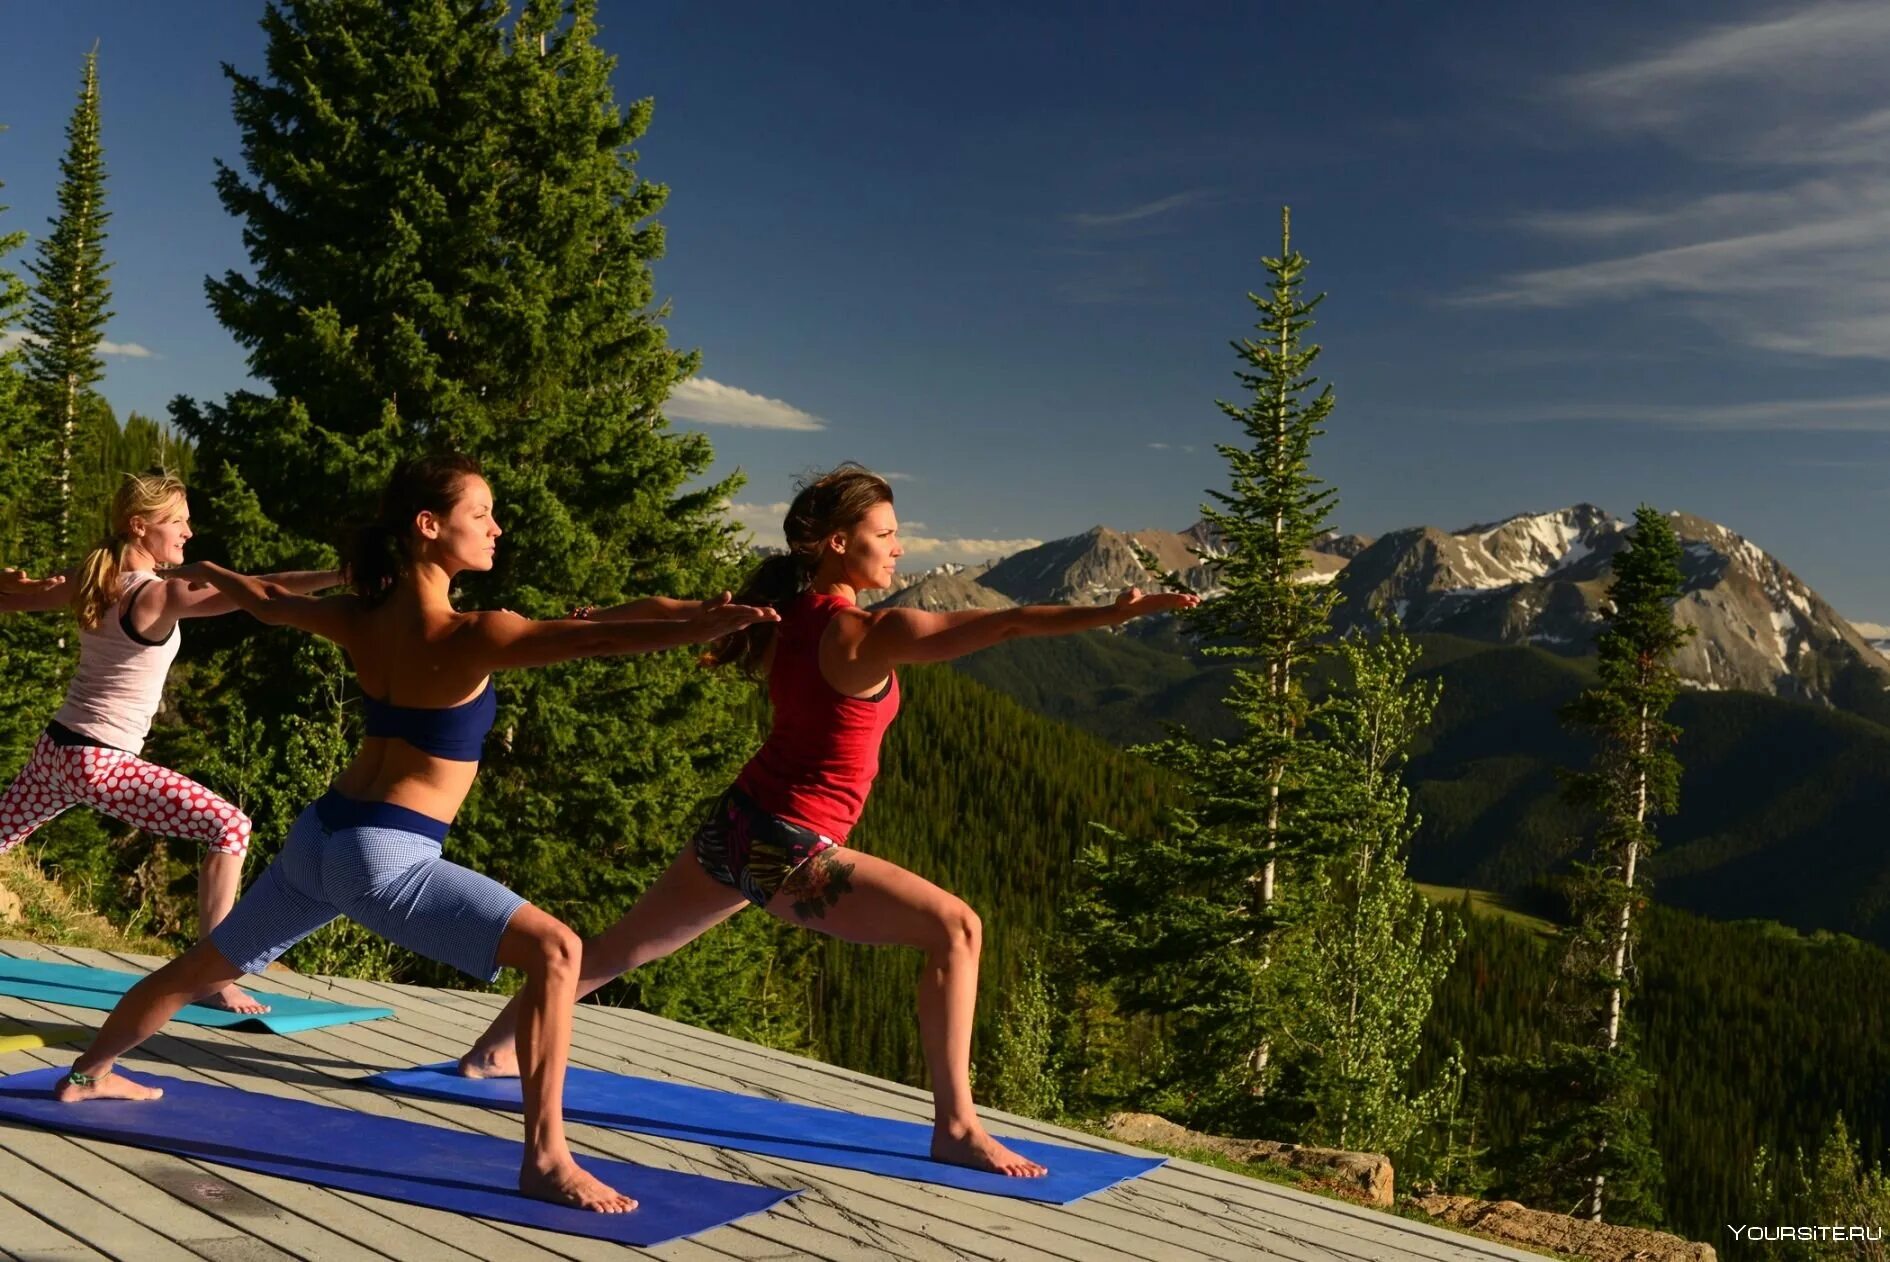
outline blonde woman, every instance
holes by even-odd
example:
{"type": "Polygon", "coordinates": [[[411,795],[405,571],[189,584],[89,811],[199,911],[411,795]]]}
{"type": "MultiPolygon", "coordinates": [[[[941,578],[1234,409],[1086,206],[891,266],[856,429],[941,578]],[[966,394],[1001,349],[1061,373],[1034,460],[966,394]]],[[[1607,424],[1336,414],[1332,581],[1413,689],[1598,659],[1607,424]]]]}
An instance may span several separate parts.
{"type": "MultiPolygon", "coordinates": [[[[189,778],[139,757],[180,642],[179,621],[233,612],[237,603],[212,589],[162,577],[161,568],[181,564],[191,532],[186,489],[177,478],[155,474],[127,474],[111,500],[111,533],[66,577],[35,582],[11,570],[0,581],[0,610],[46,610],[70,603],[80,620],[80,663],[61,706],[36,744],[28,763],[0,797],[0,854],[17,846],[48,821],[74,806],[86,806],[146,831],[205,843],[198,895],[200,933],[208,934],[234,905],[251,828],[249,817],[227,800],[189,778]]],[[[292,590],[309,593],[339,583],[335,570],[273,574],[270,581],[292,590]]],[[[268,1010],[232,983],[201,1002],[250,1015],[268,1010]]]]}

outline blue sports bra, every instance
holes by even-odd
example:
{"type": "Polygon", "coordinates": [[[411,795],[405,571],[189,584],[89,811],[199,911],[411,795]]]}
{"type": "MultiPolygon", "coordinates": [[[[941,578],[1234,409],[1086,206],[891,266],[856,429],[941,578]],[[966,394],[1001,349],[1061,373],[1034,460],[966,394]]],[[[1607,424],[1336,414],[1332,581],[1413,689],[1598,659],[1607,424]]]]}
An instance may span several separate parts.
{"type": "Polygon", "coordinates": [[[366,717],[366,736],[397,738],[424,752],[447,760],[477,762],[481,757],[484,740],[495,720],[497,707],[496,688],[489,678],[486,688],[476,697],[456,706],[440,708],[399,706],[363,694],[366,717]]]}

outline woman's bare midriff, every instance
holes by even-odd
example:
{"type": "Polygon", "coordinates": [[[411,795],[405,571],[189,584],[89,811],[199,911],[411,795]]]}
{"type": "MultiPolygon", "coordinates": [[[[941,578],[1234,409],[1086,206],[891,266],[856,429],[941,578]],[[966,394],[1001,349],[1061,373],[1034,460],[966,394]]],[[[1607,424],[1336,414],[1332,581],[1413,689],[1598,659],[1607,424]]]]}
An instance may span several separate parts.
{"type": "Polygon", "coordinates": [[[334,789],[348,799],[384,802],[410,809],[434,819],[451,822],[476,778],[479,763],[441,759],[416,749],[395,738],[366,737],[354,758],[333,782],[334,789]]]}

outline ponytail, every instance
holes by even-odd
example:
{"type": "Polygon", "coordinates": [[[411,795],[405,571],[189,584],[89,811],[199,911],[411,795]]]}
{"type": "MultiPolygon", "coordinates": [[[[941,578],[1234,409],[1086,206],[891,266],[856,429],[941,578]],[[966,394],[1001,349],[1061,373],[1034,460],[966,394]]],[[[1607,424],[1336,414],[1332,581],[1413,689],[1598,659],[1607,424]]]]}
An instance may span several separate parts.
{"type": "MultiPolygon", "coordinates": [[[[770,606],[785,614],[789,605],[810,587],[817,555],[791,551],[765,558],[734,597],[735,603],[754,606],[770,606]]],[[[760,678],[760,665],[774,636],[776,623],[758,622],[712,642],[698,660],[705,668],[733,664],[751,678],[760,678]]]]}
{"type": "Polygon", "coordinates": [[[80,564],[77,583],[72,600],[80,626],[85,630],[96,630],[103,622],[120,595],[120,578],[127,541],[109,536],[88,553],[80,564]]]}
{"type": "Polygon", "coordinates": [[[86,555],[79,568],[78,580],[71,601],[83,630],[97,630],[120,597],[120,582],[126,552],[132,541],[133,518],[154,516],[187,494],[182,481],[161,471],[144,474],[126,473],[114,492],[110,506],[110,532],[86,555]]]}
{"type": "Polygon", "coordinates": [[[345,579],[366,604],[371,606],[380,602],[392,588],[404,566],[403,550],[392,530],[378,520],[357,526],[351,531],[344,553],[343,571],[345,579]]]}
{"type": "Polygon", "coordinates": [[[411,564],[415,519],[422,511],[444,516],[460,498],[467,478],[483,476],[481,466],[469,456],[455,453],[441,453],[403,460],[393,470],[382,493],[376,517],[352,530],[344,552],[344,577],[370,608],[384,600],[411,564]]]}

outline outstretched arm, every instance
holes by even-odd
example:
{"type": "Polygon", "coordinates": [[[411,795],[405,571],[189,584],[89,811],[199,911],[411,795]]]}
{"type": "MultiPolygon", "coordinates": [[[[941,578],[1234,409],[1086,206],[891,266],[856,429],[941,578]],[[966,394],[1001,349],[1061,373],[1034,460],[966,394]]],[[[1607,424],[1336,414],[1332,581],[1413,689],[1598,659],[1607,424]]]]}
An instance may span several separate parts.
{"type": "Polygon", "coordinates": [[[779,616],[772,608],[732,604],[726,595],[711,602],[694,602],[700,607],[691,617],[666,620],[531,619],[505,610],[479,615],[473,627],[488,669],[525,668],[584,658],[650,652],[711,641],[758,621],[777,621],[779,616]]]}
{"type": "MultiPolygon", "coordinates": [[[[601,609],[591,606],[582,606],[573,613],[574,618],[596,622],[636,622],[684,620],[694,616],[711,602],[681,599],[661,596],[652,596],[601,609]]],[[[723,599],[728,599],[728,593],[723,593],[723,599]]]]}
{"type": "MultiPolygon", "coordinates": [[[[177,578],[178,569],[173,569],[161,577],[162,586],[155,592],[140,596],[135,613],[137,622],[145,624],[161,638],[168,633],[170,624],[179,620],[224,615],[241,607],[230,594],[217,587],[177,578]]],[[[344,579],[338,570],[290,571],[249,577],[291,594],[305,595],[340,585],[344,579]]]]}
{"type": "Polygon", "coordinates": [[[68,584],[70,572],[41,579],[32,579],[21,569],[0,569],[0,613],[19,612],[44,612],[60,608],[70,603],[71,588],[68,584]]]}
{"type": "Polygon", "coordinates": [[[868,615],[869,625],[857,655],[863,662],[888,668],[902,664],[948,661],[1013,638],[1061,635],[1119,625],[1134,618],[1158,612],[1190,608],[1199,603],[1199,597],[1183,593],[1142,594],[1137,588],[1125,589],[1112,604],[1095,606],[1039,605],[997,610],[936,613],[904,608],[884,609],[868,615]]]}
{"type": "MultiPolygon", "coordinates": [[[[358,602],[352,594],[321,598],[313,597],[274,580],[274,576],[252,576],[235,572],[212,562],[195,562],[172,569],[166,582],[201,589],[206,585],[229,600],[232,607],[248,613],[267,624],[290,626],[339,642],[351,626],[358,602]]],[[[315,575],[327,575],[333,572],[299,572],[310,585],[315,575]]]]}

